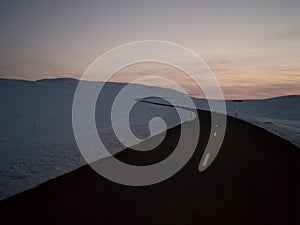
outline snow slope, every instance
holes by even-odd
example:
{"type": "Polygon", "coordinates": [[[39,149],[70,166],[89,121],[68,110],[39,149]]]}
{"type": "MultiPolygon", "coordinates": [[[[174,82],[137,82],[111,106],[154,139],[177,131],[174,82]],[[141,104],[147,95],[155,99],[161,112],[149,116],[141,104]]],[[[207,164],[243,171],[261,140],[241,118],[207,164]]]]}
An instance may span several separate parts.
{"type": "MultiPolygon", "coordinates": [[[[0,200],[33,187],[45,181],[63,174],[82,166],[85,162],[78,149],[73,135],[72,124],[72,107],[73,97],[78,81],[73,79],[57,79],[41,80],[36,82],[0,79],[0,98],[1,102],[0,117],[0,200]]],[[[300,131],[299,104],[300,96],[287,96],[264,100],[249,100],[240,102],[232,101],[226,101],[228,113],[233,116],[238,109],[238,117],[262,127],[290,141],[300,147],[300,131]]],[[[133,133],[141,139],[149,137],[150,133],[148,125],[150,120],[154,117],[163,117],[167,129],[180,123],[178,115],[174,108],[140,102],[135,105],[130,116],[130,123],[133,133]]],[[[125,85],[120,83],[108,83],[96,107],[96,122],[99,134],[106,147],[114,153],[125,148],[115,136],[109,121],[111,103],[116,95],[125,85]]],[[[150,90],[165,96],[166,100],[175,93],[169,89],[139,85],[134,85],[135,91],[141,91],[150,90]]],[[[195,104],[202,109],[208,109],[206,101],[201,99],[194,99],[195,104]]],[[[182,110],[184,121],[192,119],[190,112],[182,110]]],[[[161,132],[164,127],[157,124],[156,133],[161,132]]],[[[149,99],[154,102],[158,99],[149,99]]]]}
{"type": "MultiPolygon", "coordinates": [[[[78,149],[73,135],[72,124],[72,104],[74,94],[78,81],[73,79],[59,79],[41,80],[36,82],[15,80],[10,80],[0,79],[0,99],[1,103],[0,116],[0,199],[2,199],[35,186],[50,179],[58,176],[82,166],[85,162],[78,149]]],[[[130,124],[134,134],[141,139],[149,137],[150,133],[148,125],[151,118],[159,116],[163,118],[168,128],[178,125],[180,121],[174,108],[144,103],[137,103],[130,115],[130,124]]],[[[109,123],[111,103],[115,96],[125,85],[118,83],[108,83],[105,88],[104,94],[101,95],[101,99],[96,108],[96,121],[99,134],[106,147],[114,153],[119,151],[125,148],[114,135],[110,122],[109,123]]],[[[141,85],[135,85],[134,88],[137,92],[148,89],[163,95],[171,95],[170,90],[154,87],[149,87],[141,85]]],[[[163,126],[154,123],[154,134],[163,131],[163,126]]],[[[192,119],[189,112],[181,111],[185,116],[185,120],[192,119]]]]}
{"type": "MultiPolygon", "coordinates": [[[[285,96],[261,100],[226,100],[227,113],[232,116],[235,116],[236,110],[239,118],[261,127],[291,142],[300,148],[300,95],[293,95],[291,96],[285,96]]],[[[195,99],[194,101],[198,108],[202,109],[209,110],[206,100],[200,99],[195,99]]]]}
{"type": "MultiPolygon", "coordinates": [[[[263,128],[289,141],[295,145],[300,149],[300,95],[293,95],[289,96],[284,96],[261,100],[225,100],[227,114],[235,117],[237,112],[238,118],[246,121],[263,128]]],[[[203,99],[193,98],[195,104],[197,108],[210,111],[210,109],[207,100],[203,99]]],[[[161,100],[150,100],[153,102],[161,103],[161,100]]],[[[214,101],[219,101],[217,100],[211,100],[214,101]]]]}

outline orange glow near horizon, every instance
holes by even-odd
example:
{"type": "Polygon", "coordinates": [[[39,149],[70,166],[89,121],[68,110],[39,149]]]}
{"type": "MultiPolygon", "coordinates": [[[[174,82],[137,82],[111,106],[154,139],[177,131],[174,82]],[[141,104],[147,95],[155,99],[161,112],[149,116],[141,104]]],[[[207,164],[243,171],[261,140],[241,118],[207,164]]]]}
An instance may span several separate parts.
{"type": "MultiPolygon", "coordinates": [[[[262,99],[286,95],[295,95],[299,94],[299,90],[297,84],[299,88],[300,84],[299,79],[288,80],[283,83],[281,78],[271,80],[269,75],[262,76],[254,72],[244,73],[244,76],[240,76],[232,74],[228,75],[218,71],[214,73],[222,89],[225,99],[262,99]],[[289,88],[294,84],[296,88],[289,88]],[[256,76],[256,80],[252,78],[256,76]]],[[[140,63],[129,66],[120,70],[111,78],[110,82],[125,82],[123,83],[131,82],[144,76],[155,76],[167,78],[177,83],[185,89],[192,96],[201,98],[205,98],[203,92],[197,87],[192,79],[183,72],[169,65],[158,63],[140,63]]],[[[168,87],[161,84],[160,81],[154,79],[152,83],[146,85],[168,87]]],[[[213,66],[210,70],[214,71],[213,66]]]]}
{"type": "MultiPolygon", "coordinates": [[[[258,99],[286,95],[300,94],[300,28],[299,24],[300,18],[300,1],[291,0],[279,1],[268,0],[238,1],[234,0],[220,1],[176,1],[172,0],[158,1],[133,0],[117,1],[72,1],[60,0],[59,4],[55,1],[35,1],[29,0],[16,3],[12,1],[4,1],[0,17],[1,26],[0,45],[0,78],[34,80],[46,78],[70,77],[78,79],[95,59],[117,46],[140,40],[162,40],[172,42],[185,47],[193,51],[207,63],[218,79],[227,99],[258,99]]],[[[156,66],[124,70],[125,75],[117,79],[123,82],[127,82],[134,77],[138,78],[140,74],[165,75],[177,80],[181,84],[186,87],[190,94],[195,94],[194,86],[182,77],[179,72],[171,68],[163,68],[156,66]]]]}

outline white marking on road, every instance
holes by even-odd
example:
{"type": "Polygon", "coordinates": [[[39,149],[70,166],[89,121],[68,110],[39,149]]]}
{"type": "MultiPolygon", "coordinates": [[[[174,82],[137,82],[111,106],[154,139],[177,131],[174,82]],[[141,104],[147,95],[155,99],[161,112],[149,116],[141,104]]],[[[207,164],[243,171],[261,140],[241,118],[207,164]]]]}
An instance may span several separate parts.
{"type": "Polygon", "coordinates": [[[207,165],[210,155],[210,153],[207,153],[202,164],[203,168],[204,167],[207,165]]]}
{"type": "Polygon", "coordinates": [[[216,132],[214,132],[214,138],[216,136],[216,132]]]}

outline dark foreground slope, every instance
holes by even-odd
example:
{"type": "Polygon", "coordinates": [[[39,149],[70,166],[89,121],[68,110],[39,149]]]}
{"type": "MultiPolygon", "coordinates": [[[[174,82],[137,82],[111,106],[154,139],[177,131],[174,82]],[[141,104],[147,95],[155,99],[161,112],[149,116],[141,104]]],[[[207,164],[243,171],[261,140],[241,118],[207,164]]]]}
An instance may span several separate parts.
{"type": "MultiPolygon", "coordinates": [[[[125,186],[110,182],[94,172],[89,166],[85,166],[70,173],[49,181],[38,187],[0,202],[0,224],[126,224],[134,225],[161,224],[166,224],[245,225],[249,224],[264,225],[300,225],[300,151],[290,143],[259,128],[242,121],[232,118],[228,118],[227,131],[223,145],[215,161],[206,171],[199,173],[198,167],[210,130],[210,118],[207,112],[199,111],[201,122],[201,132],[200,141],[193,157],[183,169],[170,179],[155,185],[140,187],[125,186]]],[[[124,151],[118,155],[118,159],[138,165],[143,165],[159,161],[167,156],[176,145],[180,127],[168,130],[166,140],[154,151],[139,153],[128,150],[124,151]]]]}

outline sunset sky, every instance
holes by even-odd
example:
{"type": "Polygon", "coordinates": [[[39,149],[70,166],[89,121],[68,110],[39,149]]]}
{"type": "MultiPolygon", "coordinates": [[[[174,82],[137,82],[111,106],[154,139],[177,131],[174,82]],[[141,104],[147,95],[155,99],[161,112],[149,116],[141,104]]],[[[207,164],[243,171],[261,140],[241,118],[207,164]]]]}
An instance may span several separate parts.
{"type": "MultiPolygon", "coordinates": [[[[164,40],[173,42],[186,47],[197,53],[210,67],[218,79],[222,87],[226,98],[262,98],[292,94],[300,94],[300,0],[257,0],[247,1],[241,0],[179,1],[175,0],[163,1],[136,0],[78,1],[57,0],[47,1],[39,0],[15,1],[0,2],[0,77],[33,80],[44,78],[65,77],[79,78],[86,69],[96,58],[112,48],[124,43],[147,39],[164,40]]],[[[153,71],[150,67],[150,74],[158,75],[163,71],[157,70],[153,71]]]]}

